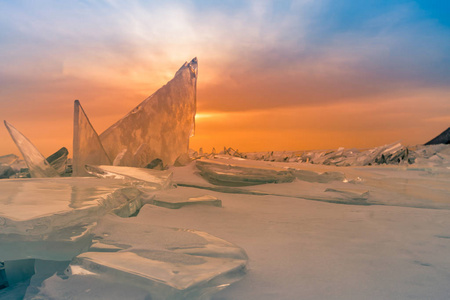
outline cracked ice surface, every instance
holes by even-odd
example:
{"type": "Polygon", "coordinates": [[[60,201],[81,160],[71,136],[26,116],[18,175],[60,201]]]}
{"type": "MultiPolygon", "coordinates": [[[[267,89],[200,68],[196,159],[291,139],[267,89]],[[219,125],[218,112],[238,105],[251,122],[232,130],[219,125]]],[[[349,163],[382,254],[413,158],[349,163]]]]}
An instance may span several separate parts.
{"type": "Polygon", "coordinates": [[[218,182],[212,181],[201,173],[197,174],[194,164],[179,168],[174,168],[174,182],[181,186],[193,187],[226,193],[281,196],[345,204],[374,205],[373,204],[429,208],[441,208],[450,209],[449,195],[450,191],[450,169],[443,167],[428,168],[411,166],[412,167],[398,166],[343,167],[297,163],[268,162],[239,159],[219,159],[210,160],[198,161],[203,169],[206,164],[209,173],[215,172],[216,181],[219,181],[219,185],[213,184],[218,182]],[[276,184],[261,184],[250,186],[243,184],[238,187],[223,186],[222,181],[233,182],[247,182],[248,178],[253,178],[254,174],[258,174],[258,178],[263,178],[268,183],[278,183],[276,184]],[[279,173],[294,176],[298,179],[291,182],[276,182],[279,173]]]}
{"type": "MultiPolygon", "coordinates": [[[[83,228],[94,241],[93,246],[83,248],[72,262],[66,275],[59,273],[40,281],[34,276],[26,295],[54,299],[125,299],[168,299],[234,299],[447,299],[449,294],[450,264],[448,257],[450,249],[450,175],[448,155],[450,147],[436,146],[430,147],[417,147],[415,164],[340,167],[329,165],[292,162],[274,162],[237,159],[213,159],[211,163],[218,176],[222,176],[220,168],[230,165],[229,172],[222,172],[226,178],[240,181],[258,174],[271,178],[281,171],[289,173],[295,178],[292,182],[270,183],[237,187],[212,184],[200,175],[195,162],[183,167],[171,167],[177,188],[160,191],[150,189],[143,206],[135,218],[124,219],[111,215],[101,218],[97,227],[85,228],[77,227],[80,233],[71,235],[76,238],[81,237],[83,228]],[[176,204],[194,198],[221,199],[223,207],[200,205],[186,205],[176,209],[161,207],[152,199],[176,204]],[[239,282],[221,290],[231,282],[242,277],[246,260],[243,250],[209,234],[229,240],[243,248],[250,258],[250,272],[239,282]],[[192,230],[173,229],[174,227],[196,229],[192,230]],[[209,276],[216,270],[215,277],[209,276]]],[[[134,168],[129,168],[127,173],[118,169],[99,170],[132,188],[140,188],[134,168]]],[[[151,178],[141,174],[140,180],[151,178]]],[[[29,247],[30,243],[23,243],[22,248],[29,247]]]]}
{"type": "Polygon", "coordinates": [[[243,250],[223,240],[200,231],[165,228],[146,224],[145,218],[139,217],[131,219],[121,219],[115,216],[108,216],[100,221],[95,231],[97,243],[94,243],[90,250],[76,257],[70,264],[67,279],[56,276],[51,277],[45,281],[38,297],[49,299],[118,299],[119,295],[126,293],[128,298],[175,299],[208,299],[214,293],[222,289],[243,276],[247,260],[247,256],[243,250]]]}
{"type": "MultiPolygon", "coordinates": [[[[100,136],[101,142],[109,158],[119,165],[137,167],[144,167],[154,159],[158,158],[162,160],[165,165],[172,165],[180,154],[187,153],[189,145],[189,137],[193,135],[196,107],[197,60],[195,57],[190,63],[185,63],[176,73],[173,79],[145,100],[123,118],[104,131],[100,136]]],[[[94,164],[102,164],[98,162],[94,164]]]]}
{"type": "Polygon", "coordinates": [[[114,211],[120,214],[122,210],[127,211],[132,207],[139,209],[142,205],[139,190],[125,185],[120,180],[103,180],[95,178],[59,178],[45,179],[9,179],[0,181],[0,240],[0,261],[33,258],[56,260],[70,259],[90,243],[89,231],[102,215],[114,211]]]}

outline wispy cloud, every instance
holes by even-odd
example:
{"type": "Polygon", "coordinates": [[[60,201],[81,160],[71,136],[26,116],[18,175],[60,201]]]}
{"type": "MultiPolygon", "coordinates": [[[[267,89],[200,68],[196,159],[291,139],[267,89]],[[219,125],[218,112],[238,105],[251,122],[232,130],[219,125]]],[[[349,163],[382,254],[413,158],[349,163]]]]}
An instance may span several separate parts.
{"type": "MultiPolygon", "coordinates": [[[[324,108],[345,105],[365,105],[368,119],[375,125],[383,115],[373,113],[381,101],[388,101],[391,107],[408,106],[408,102],[428,110],[417,109],[414,118],[447,120],[441,106],[448,101],[450,76],[450,28],[434,10],[424,10],[427,4],[417,1],[310,1],[166,1],[162,3],[154,1],[48,1],[0,1],[0,95],[1,115],[24,120],[36,112],[66,120],[61,127],[70,135],[71,100],[80,98],[95,122],[99,119],[99,131],[170,79],[184,61],[198,55],[200,63],[198,90],[199,112],[256,112],[275,108],[283,112],[319,107],[330,116],[332,112],[324,108]]],[[[300,126],[288,122],[289,117],[277,118],[280,128],[300,126]]],[[[390,128],[398,126],[395,119],[385,120],[390,128]]],[[[311,125],[317,123],[309,117],[311,125]]]]}

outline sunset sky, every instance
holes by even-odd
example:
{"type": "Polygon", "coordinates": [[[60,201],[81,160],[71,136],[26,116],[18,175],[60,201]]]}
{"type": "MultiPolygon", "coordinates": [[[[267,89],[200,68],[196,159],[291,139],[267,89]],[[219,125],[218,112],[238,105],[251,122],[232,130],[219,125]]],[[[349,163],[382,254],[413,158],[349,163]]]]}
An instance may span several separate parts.
{"type": "MultiPolygon", "coordinates": [[[[424,143],[450,126],[450,1],[344,0],[261,1],[80,1],[0,1],[0,119],[8,121],[29,138],[45,156],[64,146],[72,150],[73,101],[78,98],[99,134],[171,79],[181,65],[195,57],[199,59],[196,135],[191,141],[191,148],[221,149],[224,145],[245,151],[321,149],[344,147],[371,147],[399,141],[406,145],[424,143]]],[[[3,125],[0,131],[0,155],[19,152],[3,125]]]]}

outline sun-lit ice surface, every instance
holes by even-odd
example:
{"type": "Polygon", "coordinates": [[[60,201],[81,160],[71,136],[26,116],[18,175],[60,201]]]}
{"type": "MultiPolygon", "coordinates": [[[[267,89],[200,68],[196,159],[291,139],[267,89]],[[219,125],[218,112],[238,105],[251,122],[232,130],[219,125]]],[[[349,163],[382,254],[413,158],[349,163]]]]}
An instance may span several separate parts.
{"type": "MultiPolygon", "coordinates": [[[[189,144],[189,137],[194,134],[196,105],[197,59],[195,58],[190,62],[184,64],[176,73],[173,79],[145,100],[123,118],[99,135],[101,142],[108,156],[115,164],[123,166],[144,167],[155,158],[161,159],[165,165],[172,165],[180,154],[188,152],[189,144]]],[[[99,162],[94,164],[103,164],[99,162]]]]}
{"type": "Polygon", "coordinates": [[[28,167],[31,177],[37,178],[48,177],[58,177],[59,175],[57,171],[47,162],[45,158],[28,139],[13,126],[4,120],[4,123],[10,134],[12,138],[22,154],[25,161],[28,167]]]}
{"type": "Polygon", "coordinates": [[[74,101],[74,124],[73,131],[74,129],[73,140],[73,166],[72,164],[73,171],[72,176],[87,176],[88,174],[85,169],[85,164],[113,164],[107,155],[94,128],[92,126],[90,122],[78,100],[74,101]]]}

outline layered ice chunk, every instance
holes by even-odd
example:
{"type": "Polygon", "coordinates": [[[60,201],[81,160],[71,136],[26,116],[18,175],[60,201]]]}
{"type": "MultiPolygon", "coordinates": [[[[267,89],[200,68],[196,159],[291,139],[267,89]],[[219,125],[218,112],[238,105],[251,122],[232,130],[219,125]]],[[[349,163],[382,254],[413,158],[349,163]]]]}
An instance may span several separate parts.
{"type": "Polygon", "coordinates": [[[68,157],[69,152],[68,152],[67,148],[63,147],[48,157],[46,159],[49,164],[61,175],[65,173],[66,169],[66,164],[68,157]]]}
{"type": "Polygon", "coordinates": [[[178,209],[185,206],[198,205],[204,205],[220,207],[222,206],[222,201],[216,197],[211,195],[206,194],[201,190],[196,189],[187,187],[178,187],[175,189],[166,190],[162,191],[158,191],[155,195],[156,196],[147,203],[162,207],[173,209],[178,209]]]}
{"type": "Polygon", "coordinates": [[[53,260],[66,260],[83,251],[90,243],[91,238],[90,231],[100,217],[109,212],[115,212],[120,215],[134,213],[142,207],[141,192],[135,188],[127,186],[120,180],[89,178],[53,178],[51,179],[8,179],[0,181],[0,241],[0,261],[15,260],[26,258],[35,258],[53,260]]]}
{"type": "Polygon", "coordinates": [[[107,155],[94,128],[92,126],[79,101],[77,99],[74,103],[74,122],[73,145],[73,166],[72,164],[73,171],[72,176],[87,176],[88,174],[85,169],[85,164],[95,164],[99,165],[103,164],[110,165],[111,161],[107,155]]]}
{"type": "Polygon", "coordinates": [[[153,160],[157,158],[161,159],[165,165],[172,165],[180,154],[188,152],[189,144],[189,137],[194,134],[194,126],[196,106],[197,59],[195,58],[189,63],[185,63],[176,73],[173,79],[145,100],[123,118],[110,127],[99,136],[109,158],[118,165],[137,167],[144,167],[153,160]]]}
{"type": "Polygon", "coordinates": [[[76,296],[80,298],[86,298],[119,299],[123,294],[125,298],[159,299],[209,299],[212,294],[224,288],[244,275],[247,261],[247,255],[242,249],[230,243],[203,232],[188,230],[168,228],[146,224],[145,220],[140,218],[121,219],[114,216],[108,216],[101,220],[95,231],[97,243],[92,246],[90,250],[74,258],[69,267],[67,280],[57,276],[53,276],[45,281],[38,296],[48,299],[70,299],[76,296]]]}
{"type": "Polygon", "coordinates": [[[5,120],[4,123],[12,138],[22,154],[25,161],[29,169],[30,175],[35,178],[52,177],[59,177],[58,172],[52,167],[50,165],[45,158],[29,140],[12,125],[5,120]]]}
{"type": "Polygon", "coordinates": [[[275,183],[292,182],[295,178],[292,173],[285,169],[273,167],[262,167],[241,166],[223,163],[204,159],[206,160],[197,160],[196,165],[200,171],[200,175],[211,183],[216,185],[231,186],[242,186],[255,185],[269,183],[275,183]]]}

